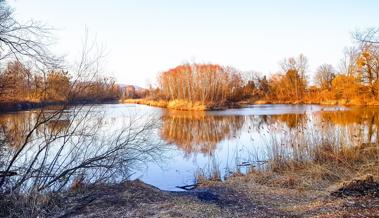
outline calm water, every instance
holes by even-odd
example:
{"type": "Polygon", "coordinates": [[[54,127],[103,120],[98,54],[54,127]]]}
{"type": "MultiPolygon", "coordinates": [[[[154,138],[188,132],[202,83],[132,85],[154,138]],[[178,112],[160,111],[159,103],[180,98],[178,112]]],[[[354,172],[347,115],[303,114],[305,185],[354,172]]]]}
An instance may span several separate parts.
{"type": "MultiPolygon", "coordinates": [[[[123,173],[132,179],[138,179],[164,190],[179,190],[176,186],[193,184],[196,173],[208,176],[215,172],[219,173],[222,178],[238,171],[244,173],[248,170],[248,163],[259,163],[279,156],[288,158],[303,159],[312,158],[312,146],[327,143],[337,146],[353,146],[361,143],[376,142],[379,122],[379,108],[350,108],[329,106],[305,105],[257,105],[244,108],[210,112],[193,112],[173,111],[141,105],[123,104],[96,105],[90,112],[96,115],[86,119],[83,125],[92,124],[92,128],[83,128],[83,134],[93,135],[93,139],[86,144],[88,148],[71,158],[75,161],[59,160],[61,166],[70,166],[85,155],[92,155],[97,152],[104,150],[106,146],[113,146],[114,139],[117,135],[114,131],[122,131],[131,127],[136,127],[133,131],[138,132],[137,126],[142,126],[149,122],[153,127],[145,136],[130,144],[144,143],[143,152],[133,146],[126,152],[117,154],[136,161],[130,161],[126,167],[120,165],[112,174],[113,179],[122,178],[123,173]]],[[[11,154],[13,150],[23,143],[23,137],[37,115],[34,111],[0,114],[0,141],[8,145],[4,153],[4,157],[11,154]]],[[[67,111],[64,115],[48,123],[44,127],[29,143],[38,148],[46,141],[46,137],[39,136],[45,131],[52,133],[72,128],[72,123],[76,122],[81,125],[73,109],[67,111]]],[[[20,167],[24,164],[30,163],[29,157],[36,153],[36,149],[32,147],[26,150],[18,163],[20,167]]],[[[82,141],[79,137],[72,139],[73,148],[82,141]]],[[[66,143],[63,136],[61,140],[54,140],[55,144],[66,143]]],[[[93,174],[101,175],[101,171],[91,169],[93,174]]],[[[47,158],[47,162],[52,162],[55,158],[47,158]]],[[[68,152],[62,151],[67,156],[73,156],[68,152]]],[[[57,167],[56,172],[63,169],[57,167]]]]}

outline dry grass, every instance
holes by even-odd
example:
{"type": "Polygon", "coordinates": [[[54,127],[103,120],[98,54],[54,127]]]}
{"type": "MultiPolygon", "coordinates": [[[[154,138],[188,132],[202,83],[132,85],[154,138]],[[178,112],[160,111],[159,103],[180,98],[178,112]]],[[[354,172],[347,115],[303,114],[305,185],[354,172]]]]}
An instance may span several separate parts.
{"type": "Polygon", "coordinates": [[[142,104],[151,106],[158,107],[166,108],[175,110],[192,111],[205,111],[211,109],[212,107],[201,102],[194,102],[183,100],[175,100],[169,101],[159,100],[139,99],[128,99],[123,101],[123,103],[142,104]]]}
{"type": "Polygon", "coordinates": [[[46,217],[50,215],[59,211],[65,210],[67,205],[64,204],[64,200],[60,194],[55,193],[43,194],[39,193],[17,194],[13,193],[11,194],[3,194],[3,196],[0,196],[0,217],[46,217]]]}
{"type": "Polygon", "coordinates": [[[222,181],[221,177],[221,173],[218,168],[214,167],[209,173],[199,168],[195,174],[195,183],[204,186],[208,186],[215,183],[216,182],[222,181]]]}
{"type": "Polygon", "coordinates": [[[177,193],[161,191],[153,187],[138,181],[131,181],[125,183],[108,185],[104,184],[98,184],[87,187],[80,192],[69,191],[65,192],[51,194],[51,196],[37,195],[31,200],[21,199],[22,198],[9,199],[10,204],[5,205],[3,201],[8,201],[8,198],[0,198],[1,213],[0,217],[195,217],[267,217],[269,211],[257,207],[244,199],[239,203],[234,203],[241,197],[232,190],[222,188],[212,191],[205,190],[198,192],[177,193]],[[229,201],[228,198],[234,198],[234,201],[229,201]],[[219,197],[220,195],[227,196],[227,198],[219,197]],[[4,213],[4,207],[8,213],[4,213]]]}
{"type": "Polygon", "coordinates": [[[160,101],[144,99],[127,99],[123,101],[122,102],[122,103],[139,104],[147,105],[150,106],[166,108],[169,102],[161,100],[160,101]]]}
{"type": "Polygon", "coordinates": [[[181,110],[198,111],[204,111],[210,109],[209,106],[208,106],[201,102],[193,102],[182,100],[172,100],[174,101],[169,101],[168,104],[167,108],[177,110],[181,110]]]}
{"type": "Polygon", "coordinates": [[[276,187],[313,190],[325,190],[338,184],[359,177],[369,174],[375,177],[379,177],[379,145],[375,144],[362,144],[361,146],[345,147],[338,149],[334,149],[330,146],[324,145],[313,148],[312,159],[306,160],[296,160],[289,158],[283,158],[283,155],[279,154],[274,158],[268,162],[264,169],[253,169],[248,176],[252,178],[257,183],[276,187]]]}

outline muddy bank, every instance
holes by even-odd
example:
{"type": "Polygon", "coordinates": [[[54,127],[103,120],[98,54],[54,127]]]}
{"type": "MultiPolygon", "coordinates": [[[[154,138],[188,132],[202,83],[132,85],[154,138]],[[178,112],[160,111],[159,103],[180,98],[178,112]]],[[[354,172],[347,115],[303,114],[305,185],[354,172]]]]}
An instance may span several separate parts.
{"type": "MultiPolygon", "coordinates": [[[[134,181],[111,185],[94,185],[87,187],[81,187],[71,191],[37,199],[44,199],[43,204],[33,204],[35,208],[31,208],[20,211],[20,205],[13,205],[14,209],[8,210],[16,217],[27,217],[31,216],[50,217],[369,217],[379,213],[379,198],[371,196],[353,196],[339,197],[333,196],[327,191],[310,191],[266,186],[255,183],[247,177],[234,177],[224,182],[214,182],[194,190],[183,192],[171,192],[163,191],[138,181],[134,181]]],[[[31,207],[32,203],[27,205],[31,207]]]]}
{"type": "Polygon", "coordinates": [[[135,181],[113,186],[106,186],[101,188],[95,187],[89,189],[82,193],[88,200],[85,205],[74,201],[72,209],[63,213],[63,217],[68,217],[72,216],[81,217],[99,217],[103,216],[120,217],[237,217],[272,217],[280,214],[280,213],[250,201],[246,195],[228,187],[224,186],[216,187],[206,187],[187,192],[170,192],[162,191],[139,181],[135,181]]]}
{"type": "Polygon", "coordinates": [[[237,217],[272,217],[281,214],[281,211],[276,211],[251,201],[245,194],[225,186],[218,186],[203,188],[188,192],[171,192],[163,191],[139,181],[133,181],[120,184],[108,185],[95,185],[66,192],[43,197],[36,197],[43,203],[30,202],[24,203],[19,199],[12,204],[5,204],[3,199],[3,206],[7,205],[8,209],[8,213],[4,214],[4,206],[2,216],[21,217],[32,217],[36,216],[43,217],[237,217]]]}

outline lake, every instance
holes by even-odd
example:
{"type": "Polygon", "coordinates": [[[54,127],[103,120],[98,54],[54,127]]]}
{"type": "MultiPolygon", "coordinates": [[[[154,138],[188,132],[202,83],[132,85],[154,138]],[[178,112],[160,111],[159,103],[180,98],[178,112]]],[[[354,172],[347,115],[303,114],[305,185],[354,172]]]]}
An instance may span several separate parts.
{"type": "MultiPolygon", "coordinates": [[[[41,125],[27,142],[29,148],[25,148],[17,161],[16,170],[22,172],[34,161],[32,157],[39,153],[41,146],[47,143],[53,146],[44,152],[44,158],[38,159],[38,172],[47,168],[50,176],[64,172],[65,178],[72,174],[64,169],[75,167],[77,163],[100,154],[118,146],[117,142],[123,141],[129,147],[125,150],[115,150],[112,165],[109,158],[97,166],[91,165],[85,167],[91,171],[78,171],[93,181],[103,175],[105,181],[118,181],[126,178],[139,179],[163,190],[176,191],[183,190],[176,187],[194,184],[197,177],[215,177],[223,179],[235,173],[245,173],[254,168],[265,168],[268,162],[280,158],[288,158],[305,161],[315,158],[315,150],[318,145],[331,145],[331,150],[343,146],[355,146],[363,143],[378,142],[379,108],[374,108],[308,105],[254,105],[238,109],[202,112],[174,111],[141,105],[127,104],[103,104],[105,105],[86,106],[79,110],[75,107],[41,125]],[[69,144],[69,148],[60,149],[59,144],[69,144]],[[102,167],[109,170],[110,166],[114,168],[110,171],[98,170],[102,167]],[[134,139],[129,136],[145,132],[134,139]],[[79,134],[74,137],[67,137],[68,133],[79,134]]],[[[38,111],[24,111],[0,115],[0,142],[6,145],[2,150],[3,160],[6,164],[19,146],[25,143],[25,137],[38,115],[38,111]]],[[[21,180],[30,185],[35,181],[31,178],[21,180]]],[[[39,173],[32,178],[42,178],[44,174],[39,173]]],[[[54,114],[54,108],[45,112],[54,114]]],[[[40,184],[50,184],[45,182],[40,184]]]]}

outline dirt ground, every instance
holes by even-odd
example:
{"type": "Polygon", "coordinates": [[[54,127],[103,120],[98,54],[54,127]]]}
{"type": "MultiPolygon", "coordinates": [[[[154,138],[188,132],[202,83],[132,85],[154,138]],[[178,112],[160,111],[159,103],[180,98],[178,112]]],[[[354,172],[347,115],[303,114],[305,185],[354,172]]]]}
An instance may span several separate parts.
{"type": "Polygon", "coordinates": [[[263,186],[250,181],[248,177],[236,177],[223,182],[214,182],[191,191],[181,192],[165,192],[138,181],[133,181],[115,185],[99,185],[64,194],[64,199],[60,201],[60,205],[64,205],[50,214],[55,217],[173,217],[379,217],[379,198],[375,196],[346,196],[342,197],[332,196],[329,191],[308,191],[293,189],[263,186]]]}

